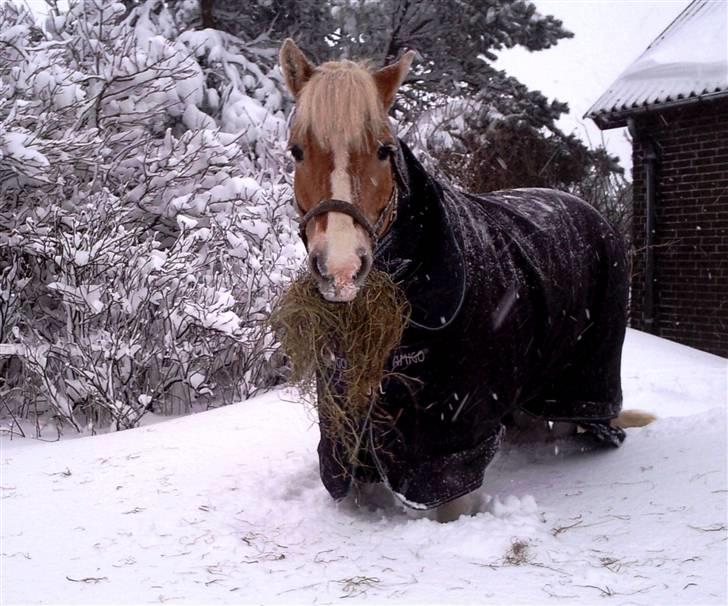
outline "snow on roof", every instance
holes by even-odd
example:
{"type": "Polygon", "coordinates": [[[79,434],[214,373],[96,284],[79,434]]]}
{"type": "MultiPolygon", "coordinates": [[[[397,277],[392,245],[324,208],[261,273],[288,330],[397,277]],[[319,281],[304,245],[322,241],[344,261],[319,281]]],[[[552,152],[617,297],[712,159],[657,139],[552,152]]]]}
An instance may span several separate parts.
{"type": "Polygon", "coordinates": [[[679,105],[708,97],[728,95],[728,2],[724,0],[694,0],[648,47],[636,61],[629,66],[587,112],[584,116],[594,120],[601,129],[623,126],[631,114],[659,107],[679,105]]]}

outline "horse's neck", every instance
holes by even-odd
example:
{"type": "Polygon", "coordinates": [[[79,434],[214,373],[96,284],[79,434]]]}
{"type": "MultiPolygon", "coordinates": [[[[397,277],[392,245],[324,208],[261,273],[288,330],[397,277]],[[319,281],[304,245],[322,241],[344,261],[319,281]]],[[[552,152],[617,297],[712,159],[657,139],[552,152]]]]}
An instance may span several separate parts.
{"type": "Polygon", "coordinates": [[[398,138],[398,144],[396,147],[393,163],[396,184],[399,189],[400,198],[404,199],[410,196],[410,165],[414,159],[410,150],[402,140],[398,138]]]}
{"type": "Polygon", "coordinates": [[[447,329],[462,307],[464,299],[466,280],[457,233],[453,229],[454,216],[446,199],[452,192],[428,174],[405,145],[401,144],[403,164],[402,170],[407,179],[407,192],[402,198],[397,217],[388,235],[389,241],[377,255],[378,266],[392,276],[394,280],[401,283],[412,306],[410,326],[430,332],[435,332],[447,329]]]}
{"type": "Polygon", "coordinates": [[[414,260],[423,258],[422,248],[432,244],[432,236],[436,231],[440,204],[439,197],[441,192],[438,184],[425,170],[406,145],[400,140],[395,161],[396,184],[399,189],[399,203],[395,220],[376,253],[378,258],[395,264],[399,260],[414,260]]]}
{"type": "Polygon", "coordinates": [[[415,157],[405,144],[401,142],[401,152],[406,170],[408,193],[402,209],[410,218],[410,222],[418,228],[416,232],[424,237],[431,228],[435,227],[439,219],[441,206],[442,188],[438,181],[426,171],[424,167],[415,157]]]}

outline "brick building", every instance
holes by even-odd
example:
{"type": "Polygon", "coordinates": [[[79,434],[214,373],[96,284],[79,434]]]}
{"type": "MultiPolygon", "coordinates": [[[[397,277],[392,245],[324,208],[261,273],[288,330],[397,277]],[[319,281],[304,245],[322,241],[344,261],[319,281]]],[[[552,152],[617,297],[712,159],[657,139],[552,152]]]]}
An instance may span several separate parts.
{"type": "Polygon", "coordinates": [[[728,2],[713,0],[694,0],[633,64],[629,66],[586,114],[603,130],[628,125],[633,141],[634,217],[630,323],[633,327],[728,358],[728,2]]]}

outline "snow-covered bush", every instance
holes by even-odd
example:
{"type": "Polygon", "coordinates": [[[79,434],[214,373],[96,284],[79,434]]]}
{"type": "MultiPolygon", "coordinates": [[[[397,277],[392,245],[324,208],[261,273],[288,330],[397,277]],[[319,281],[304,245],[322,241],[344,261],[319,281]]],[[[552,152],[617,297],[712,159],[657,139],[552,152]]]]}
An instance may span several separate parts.
{"type": "Polygon", "coordinates": [[[80,0],[64,14],[52,14],[41,29],[26,10],[10,4],[0,5],[0,398],[5,413],[16,417],[45,411],[78,428],[133,427],[147,411],[175,413],[245,397],[270,382],[273,344],[261,325],[277,289],[299,266],[301,250],[294,239],[284,161],[284,97],[265,41],[247,42],[214,30],[179,32],[162,0],[149,0],[131,8],[104,0],[80,0]]]}

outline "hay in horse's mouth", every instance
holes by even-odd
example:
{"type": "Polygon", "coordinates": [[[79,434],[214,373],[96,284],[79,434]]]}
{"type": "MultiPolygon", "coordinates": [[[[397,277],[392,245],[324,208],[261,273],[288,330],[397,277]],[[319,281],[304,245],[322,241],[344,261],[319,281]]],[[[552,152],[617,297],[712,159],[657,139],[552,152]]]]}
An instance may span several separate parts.
{"type": "Polygon", "coordinates": [[[307,273],[296,279],[275,304],[270,318],[271,324],[291,365],[291,380],[317,408],[321,423],[331,439],[343,446],[343,463],[360,464],[359,454],[363,432],[369,423],[382,422],[382,412],[375,406],[380,384],[385,376],[385,365],[392,351],[400,342],[409,317],[409,306],[403,292],[386,273],[374,269],[369,275],[366,283],[353,301],[340,303],[326,301],[319,292],[312,276],[307,273]]]}

